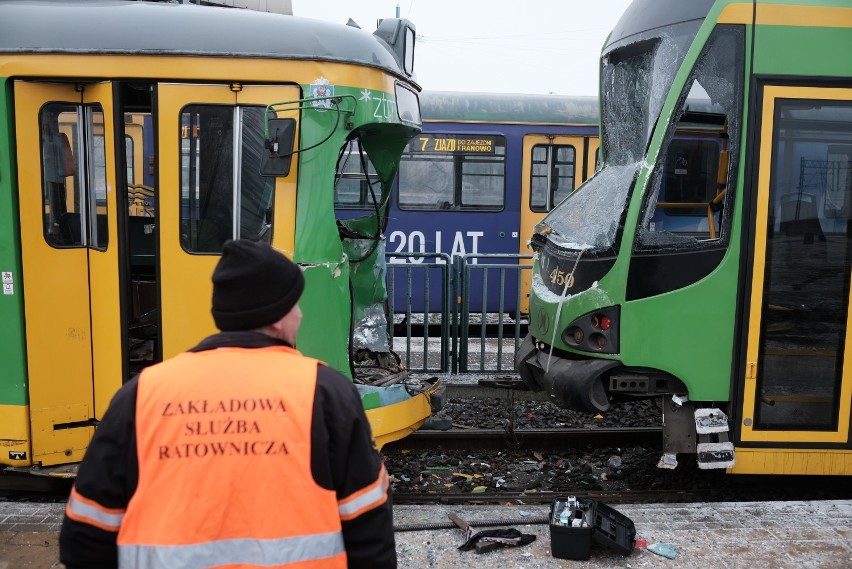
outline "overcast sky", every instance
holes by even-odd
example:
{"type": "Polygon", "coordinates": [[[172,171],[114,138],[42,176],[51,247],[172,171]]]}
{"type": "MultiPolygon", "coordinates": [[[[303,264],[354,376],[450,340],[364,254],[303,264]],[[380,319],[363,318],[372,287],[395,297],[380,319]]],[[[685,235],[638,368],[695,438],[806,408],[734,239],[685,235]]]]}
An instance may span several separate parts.
{"type": "Polygon", "coordinates": [[[513,93],[555,93],[565,95],[598,95],[598,59],[603,43],[631,0],[523,0],[511,2],[499,0],[292,0],[294,15],[345,23],[350,17],[364,30],[375,32],[377,19],[396,16],[397,5],[401,16],[415,23],[418,39],[415,55],[415,70],[418,81],[424,89],[513,93]]]}

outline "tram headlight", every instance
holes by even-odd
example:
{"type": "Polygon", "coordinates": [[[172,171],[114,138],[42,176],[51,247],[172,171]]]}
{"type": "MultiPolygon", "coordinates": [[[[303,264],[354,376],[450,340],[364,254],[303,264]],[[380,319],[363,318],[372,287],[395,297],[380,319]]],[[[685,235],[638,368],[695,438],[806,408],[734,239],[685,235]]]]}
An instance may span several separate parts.
{"type": "Polygon", "coordinates": [[[619,322],[620,306],[614,306],[595,310],[572,321],[562,334],[562,340],[566,345],[579,350],[598,353],[614,354],[619,352],[619,322]]]}
{"type": "Polygon", "coordinates": [[[608,344],[608,340],[604,335],[599,333],[595,333],[590,337],[590,341],[591,345],[601,351],[605,350],[608,344]]]}
{"type": "Polygon", "coordinates": [[[585,334],[581,328],[574,326],[576,327],[569,327],[564,334],[563,339],[567,344],[572,345],[579,345],[583,343],[585,339],[585,334]]]}

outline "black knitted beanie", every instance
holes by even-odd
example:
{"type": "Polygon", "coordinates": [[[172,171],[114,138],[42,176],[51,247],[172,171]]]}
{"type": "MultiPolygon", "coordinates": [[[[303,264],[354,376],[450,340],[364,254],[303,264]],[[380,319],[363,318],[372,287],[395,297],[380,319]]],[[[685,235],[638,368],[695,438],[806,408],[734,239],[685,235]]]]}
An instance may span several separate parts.
{"type": "Polygon", "coordinates": [[[257,242],[246,240],[230,240],[224,244],[222,256],[213,273],[212,314],[217,327],[223,331],[250,330],[277,322],[295,306],[304,288],[304,278],[299,267],[265,242],[257,242]]]}

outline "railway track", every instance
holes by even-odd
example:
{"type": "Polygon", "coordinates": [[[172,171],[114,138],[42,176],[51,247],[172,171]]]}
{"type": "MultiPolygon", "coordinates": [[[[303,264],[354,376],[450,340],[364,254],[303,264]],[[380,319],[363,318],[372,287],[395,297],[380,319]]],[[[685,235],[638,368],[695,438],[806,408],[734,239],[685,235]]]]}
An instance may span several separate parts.
{"type": "Polygon", "coordinates": [[[849,499],[852,495],[847,477],[832,477],[731,475],[722,470],[702,470],[697,468],[691,455],[679,457],[685,463],[674,470],[657,468],[657,464],[662,448],[661,429],[657,427],[615,428],[505,429],[455,429],[447,431],[423,430],[382,448],[394,487],[394,502],[400,504],[550,504],[557,496],[582,495],[607,503],[693,503],[727,501],[760,501],[822,499],[849,499]]]}
{"type": "MultiPolygon", "coordinates": [[[[502,504],[550,504],[558,496],[565,496],[571,492],[497,492],[477,495],[456,493],[444,494],[405,492],[394,491],[394,504],[436,504],[459,505],[502,504]]],[[[688,503],[712,501],[714,495],[716,502],[722,498],[718,491],[710,490],[699,491],[643,490],[601,491],[583,491],[579,492],[582,496],[610,504],[641,503],[688,503]]],[[[726,494],[722,497],[726,500],[732,495],[726,494]]]]}
{"type": "Polygon", "coordinates": [[[605,447],[612,447],[642,445],[659,445],[662,434],[661,427],[633,427],[629,428],[598,428],[590,429],[570,428],[548,429],[503,429],[455,428],[447,431],[431,430],[416,431],[407,437],[384,446],[382,452],[394,452],[404,450],[448,449],[457,450],[498,450],[508,448],[519,450],[556,452],[590,446],[605,447]]]}
{"type": "Polygon", "coordinates": [[[550,504],[558,496],[579,495],[609,504],[699,503],[714,502],[755,502],[797,500],[849,500],[850,494],[846,481],[838,477],[821,477],[819,485],[810,477],[767,477],[752,477],[751,483],[743,486],[731,487],[721,480],[718,486],[688,489],[689,490],[664,488],[659,490],[637,489],[611,490],[603,491],[580,488],[552,491],[489,492],[483,494],[415,492],[395,489],[393,497],[394,504],[471,505],[524,504],[535,505],[550,504]]]}

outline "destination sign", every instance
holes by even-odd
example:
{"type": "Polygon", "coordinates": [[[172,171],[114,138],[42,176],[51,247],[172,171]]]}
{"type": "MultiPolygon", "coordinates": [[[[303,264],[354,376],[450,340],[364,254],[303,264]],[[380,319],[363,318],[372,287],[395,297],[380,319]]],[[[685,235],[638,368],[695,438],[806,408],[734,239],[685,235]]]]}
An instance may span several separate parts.
{"type": "Polygon", "coordinates": [[[474,135],[428,134],[422,134],[412,139],[409,145],[409,151],[413,153],[428,153],[432,154],[455,153],[486,154],[495,154],[496,137],[492,136],[474,135]]]}

